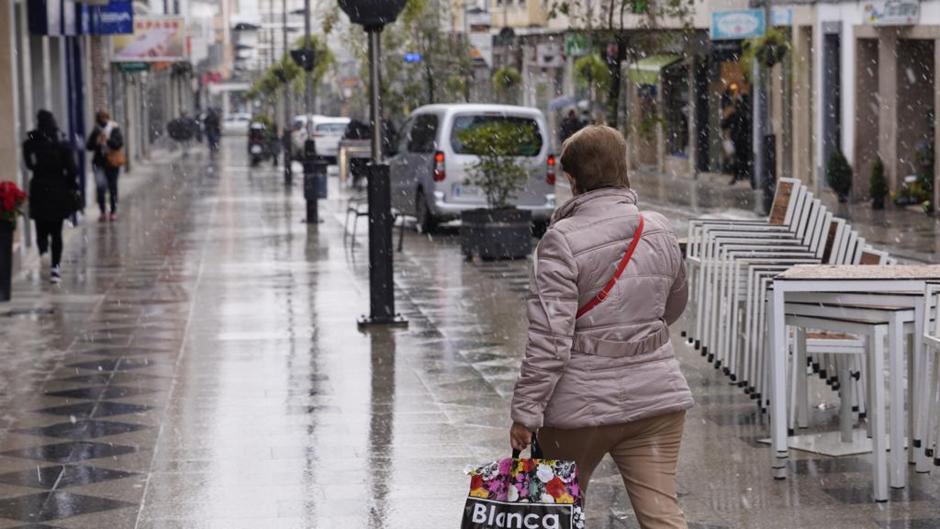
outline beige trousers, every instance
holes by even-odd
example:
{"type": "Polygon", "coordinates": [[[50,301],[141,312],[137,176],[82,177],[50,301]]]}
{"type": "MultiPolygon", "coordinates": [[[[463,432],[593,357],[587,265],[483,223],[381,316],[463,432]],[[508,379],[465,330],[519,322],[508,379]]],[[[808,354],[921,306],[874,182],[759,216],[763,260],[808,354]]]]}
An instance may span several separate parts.
{"type": "Polygon", "coordinates": [[[610,454],[618,467],[640,526],[644,529],[687,529],[685,518],[677,500],[676,470],[685,416],[685,411],[680,411],[625,424],[564,430],[546,427],[538,431],[539,443],[546,458],[574,460],[578,464],[579,483],[585,492],[591,476],[605,454],[610,454]]]}

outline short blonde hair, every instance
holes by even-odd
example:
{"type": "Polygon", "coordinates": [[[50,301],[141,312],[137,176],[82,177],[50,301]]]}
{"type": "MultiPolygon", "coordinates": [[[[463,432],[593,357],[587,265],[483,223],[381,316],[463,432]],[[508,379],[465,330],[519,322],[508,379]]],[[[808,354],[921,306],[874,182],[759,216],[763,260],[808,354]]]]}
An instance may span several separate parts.
{"type": "Polygon", "coordinates": [[[579,191],[586,192],[605,187],[624,188],[630,187],[627,165],[627,142],[618,130],[607,126],[589,125],[574,134],[562,143],[560,160],[562,169],[573,178],[579,191]]]}

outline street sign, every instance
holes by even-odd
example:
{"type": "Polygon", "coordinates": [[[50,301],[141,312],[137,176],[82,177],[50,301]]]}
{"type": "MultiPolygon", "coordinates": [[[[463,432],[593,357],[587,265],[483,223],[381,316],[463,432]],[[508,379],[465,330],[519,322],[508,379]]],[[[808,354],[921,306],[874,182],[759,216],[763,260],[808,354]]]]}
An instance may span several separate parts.
{"type": "Polygon", "coordinates": [[[125,73],[132,73],[146,71],[150,70],[150,64],[143,62],[122,62],[117,64],[119,70],[125,73]]]}
{"type": "Polygon", "coordinates": [[[741,10],[717,11],[712,13],[711,40],[737,40],[754,38],[762,36],[766,33],[766,23],[763,9],[745,9],[741,10]]]}
{"type": "Polygon", "coordinates": [[[422,55],[419,53],[406,53],[402,56],[405,63],[418,63],[422,61],[422,55]]]}
{"type": "Polygon", "coordinates": [[[134,34],[134,27],[133,6],[131,0],[112,0],[101,5],[87,5],[88,33],[98,35],[134,34]]]}

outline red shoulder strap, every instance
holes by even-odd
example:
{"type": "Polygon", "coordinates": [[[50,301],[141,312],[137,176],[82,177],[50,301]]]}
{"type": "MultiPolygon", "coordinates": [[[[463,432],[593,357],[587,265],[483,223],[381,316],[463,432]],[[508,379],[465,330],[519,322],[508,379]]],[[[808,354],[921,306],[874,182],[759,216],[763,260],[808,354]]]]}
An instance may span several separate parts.
{"type": "Polygon", "coordinates": [[[640,214],[639,224],[630,243],[613,276],[602,289],[587,303],[578,309],[575,319],[580,318],[598,305],[606,299],[629,263],[636,248],[641,238],[644,228],[644,218],[640,214]]]}

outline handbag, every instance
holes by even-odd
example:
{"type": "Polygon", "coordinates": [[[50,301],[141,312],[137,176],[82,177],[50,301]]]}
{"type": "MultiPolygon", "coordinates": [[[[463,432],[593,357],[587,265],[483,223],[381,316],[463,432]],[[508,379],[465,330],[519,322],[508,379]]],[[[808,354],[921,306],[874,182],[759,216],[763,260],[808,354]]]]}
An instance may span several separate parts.
{"type": "Polygon", "coordinates": [[[514,451],[512,458],[501,459],[470,470],[471,484],[463,515],[461,529],[495,529],[524,528],[579,529],[584,528],[583,499],[579,485],[577,467],[574,461],[544,459],[534,438],[530,458],[521,460],[519,451],[514,451]]]}
{"type": "Polygon", "coordinates": [[[640,215],[639,220],[639,224],[627,249],[624,255],[619,263],[613,276],[602,289],[588,302],[583,306],[579,308],[576,314],[576,319],[580,318],[601,303],[608,297],[610,292],[616,284],[626,267],[632,258],[634,252],[642,236],[644,228],[644,217],[640,215]]]}
{"type": "Polygon", "coordinates": [[[107,162],[110,167],[115,168],[123,167],[126,163],[126,158],[123,149],[115,149],[108,152],[105,157],[107,162]]]}

